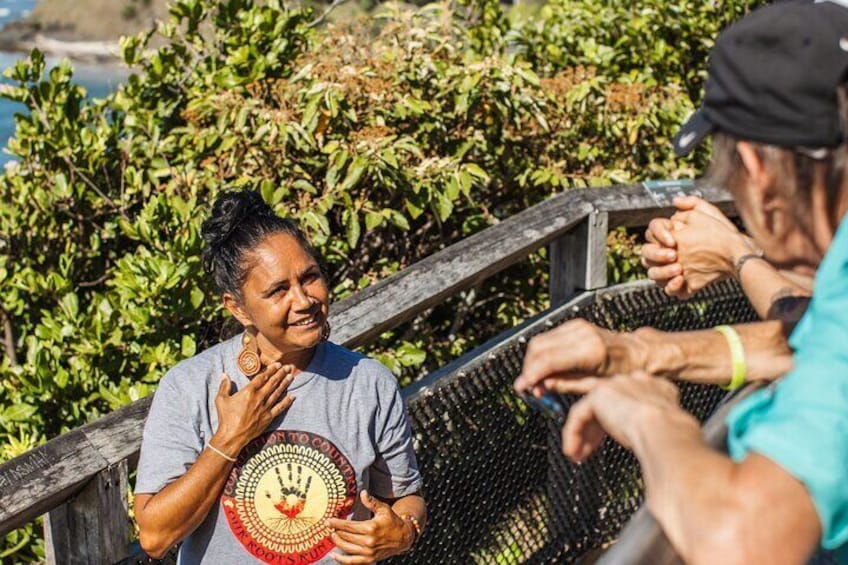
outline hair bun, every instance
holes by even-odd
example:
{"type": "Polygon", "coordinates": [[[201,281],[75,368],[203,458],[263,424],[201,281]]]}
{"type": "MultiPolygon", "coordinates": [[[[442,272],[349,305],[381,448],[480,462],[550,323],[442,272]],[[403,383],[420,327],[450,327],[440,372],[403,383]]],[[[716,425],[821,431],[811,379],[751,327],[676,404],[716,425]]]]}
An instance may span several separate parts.
{"type": "Polygon", "coordinates": [[[239,295],[247,272],[247,264],[244,259],[245,254],[254,249],[270,234],[281,233],[289,234],[297,240],[313,257],[317,257],[303,234],[293,221],[278,216],[270,205],[265,202],[258,191],[251,189],[221,191],[213,203],[211,215],[202,223],[201,234],[205,244],[202,254],[202,262],[204,269],[214,277],[217,285],[222,292],[228,292],[239,295]]]}
{"type": "Polygon", "coordinates": [[[244,222],[248,218],[273,215],[273,212],[256,190],[241,190],[239,191],[226,191],[219,194],[214,203],[211,216],[203,223],[201,230],[201,236],[209,247],[218,247],[225,243],[244,222]]]}

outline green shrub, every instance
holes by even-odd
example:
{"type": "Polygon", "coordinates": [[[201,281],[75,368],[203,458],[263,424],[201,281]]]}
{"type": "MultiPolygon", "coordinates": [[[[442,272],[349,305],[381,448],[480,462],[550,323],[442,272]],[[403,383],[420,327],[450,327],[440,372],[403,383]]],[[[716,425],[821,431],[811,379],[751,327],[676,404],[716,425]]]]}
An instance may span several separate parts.
{"type": "Polygon", "coordinates": [[[680,0],[673,2],[646,1],[624,2],[617,0],[548,0],[538,16],[514,29],[509,38],[524,59],[530,61],[538,72],[549,74],[577,65],[595,66],[600,73],[649,86],[675,84],[682,86],[693,100],[699,100],[706,72],[706,58],[719,31],[758,5],[764,4],[764,0],[680,0]]]}
{"type": "MultiPolygon", "coordinates": [[[[199,268],[199,227],[211,199],[223,188],[254,187],[282,214],[299,220],[323,255],[335,299],[340,299],[538,201],[569,187],[694,174],[705,159],[702,152],[689,161],[675,161],[667,147],[671,134],[693,106],[689,94],[697,87],[705,51],[716,29],[751,2],[687,3],[697,20],[658,0],[642,1],[634,8],[612,8],[613,2],[552,0],[537,18],[513,26],[493,2],[430,5],[414,10],[383,6],[373,19],[347,27],[318,27],[310,10],[283,10],[277,0],[180,0],[171,6],[171,20],[158,27],[162,47],[150,49],[150,33],[122,41],[124,61],[136,70],[122,89],[103,100],[89,101],[66,63],[47,72],[38,51],[12,68],[3,96],[26,104],[9,147],[19,161],[0,180],[0,310],[12,337],[0,364],[0,460],[13,457],[52,437],[152,392],[157,381],[172,364],[221,339],[219,298],[199,268]],[[686,53],[674,58],[670,46],[687,45],[686,53]],[[651,46],[655,36],[667,45],[638,50],[637,45],[651,46]],[[612,19],[633,12],[644,19],[612,19]]],[[[542,251],[501,276],[490,279],[386,335],[369,348],[406,383],[547,305],[546,256],[542,251]]],[[[5,551],[19,561],[37,558],[44,550],[18,532],[6,538],[5,551]]],[[[635,263],[625,250],[621,264],[635,263]]]]}

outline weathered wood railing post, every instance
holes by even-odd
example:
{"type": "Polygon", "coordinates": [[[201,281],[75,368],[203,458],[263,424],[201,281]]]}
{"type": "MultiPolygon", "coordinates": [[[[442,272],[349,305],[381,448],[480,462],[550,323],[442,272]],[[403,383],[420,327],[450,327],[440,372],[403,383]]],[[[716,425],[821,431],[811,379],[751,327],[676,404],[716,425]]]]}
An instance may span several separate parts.
{"type": "Polygon", "coordinates": [[[66,564],[77,565],[112,565],[127,558],[129,554],[129,535],[127,461],[123,460],[97,474],[73,499],[49,512],[44,523],[47,563],[51,565],[66,564]]]}
{"type": "MultiPolygon", "coordinates": [[[[560,306],[584,291],[604,287],[607,279],[606,246],[609,224],[609,216],[607,212],[592,210],[572,229],[550,243],[549,249],[550,269],[549,288],[551,309],[560,306]]],[[[546,438],[547,444],[547,497],[552,515],[562,513],[571,502],[573,496],[587,497],[592,495],[588,491],[591,481],[577,481],[575,488],[580,489],[565,494],[559,486],[558,477],[566,471],[561,454],[562,447],[559,441],[559,434],[548,434],[546,438]]],[[[566,533],[567,525],[554,521],[550,526],[554,536],[558,538],[566,533]]],[[[573,471],[575,478],[585,479],[589,469],[579,468],[573,471]]]]}
{"type": "Polygon", "coordinates": [[[571,231],[551,243],[549,251],[550,265],[550,278],[549,285],[551,308],[565,302],[580,292],[604,287],[607,283],[607,266],[606,245],[609,228],[609,213],[593,211],[571,231]]]}

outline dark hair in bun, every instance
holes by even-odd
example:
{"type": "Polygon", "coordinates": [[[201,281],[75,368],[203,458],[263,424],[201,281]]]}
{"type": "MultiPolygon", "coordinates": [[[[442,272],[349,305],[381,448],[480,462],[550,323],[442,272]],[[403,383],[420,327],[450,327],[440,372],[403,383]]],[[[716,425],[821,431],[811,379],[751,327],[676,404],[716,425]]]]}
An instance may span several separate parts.
{"type": "Polygon", "coordinates": [[[219,194],[213,205],[211,216],[202,223],[201,234],[206,244],[202,254],[202,260],[205,270],[212,275],[221,292],[229,292],[241,298],[241,291],[249,268],[244,254],[256,248],[267,236],[278,233],[284,233],[296,238],[310,254],[315,256],[314,251],[297,225],[292,221],[278,216],[256,190],[243,190],[239,191],[226,191],[219,194]]]}

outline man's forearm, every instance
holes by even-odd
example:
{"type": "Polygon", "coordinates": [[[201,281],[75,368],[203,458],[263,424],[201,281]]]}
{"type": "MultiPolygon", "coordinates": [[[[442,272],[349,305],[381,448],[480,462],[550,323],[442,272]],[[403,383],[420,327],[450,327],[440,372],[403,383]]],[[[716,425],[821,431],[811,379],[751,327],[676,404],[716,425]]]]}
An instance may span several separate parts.
{"type": "Polygon", "coordinates": [[[647,506],[684,562],[697,565],[704,563],[802,563],[810,556],[821,536],[821,528],[811,497],[803,485],[772,460],[754,453],[738,464],[708,446],[702,441],[698,421],[680,409],[666,410],[648,410],[632,429],[630,443],[640,463],[645,481],[647,506]]]}
{"type": "Polygon", "coordinates": [[[713,550],[710,536],[728,517],[735,509],[730,487],[734,466],[731,460],[707,447],[702,440],[698,420],[681,410],[673,414],[659,414],[646,418],[635,434],[633,449],[641,464],[647,492],[646,504],[651,513],[661,526],[672,544],[685,562],[704,562],[713,550]]]}
{"type": "Polygon", "coordinates": [[[738,274],[740,283],[753,308],[762,319],[767,319],[775,302],[781,298],[790,297],[808,297],[811,293],[807,288],[799,286],[795,281],[788,278],[764,259],[754,259],[746,263],[738,274]]]}
{"type": "MultiPolygon", "coordinates": [[[[640,347],[645,353],[646,372],[655,376],[702,383],[723,384],[728,382],[732,373],[730,350],[725,337],[712,329],[686,332],[664,332],[648,328],[635,331],[635,338],[641,342],[640,347]]],[[[783,334],[783,325],[779,320],[733,325],[739,334],[744,348],[748,381],[773,380],[780,377],[792,368],[792,353],[783,334]]]]}

